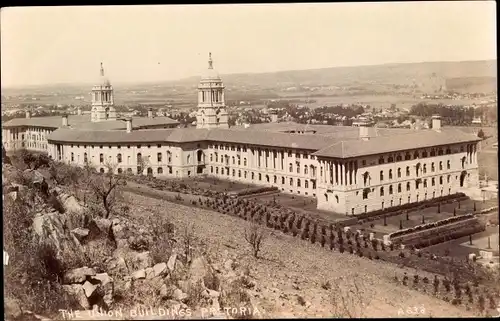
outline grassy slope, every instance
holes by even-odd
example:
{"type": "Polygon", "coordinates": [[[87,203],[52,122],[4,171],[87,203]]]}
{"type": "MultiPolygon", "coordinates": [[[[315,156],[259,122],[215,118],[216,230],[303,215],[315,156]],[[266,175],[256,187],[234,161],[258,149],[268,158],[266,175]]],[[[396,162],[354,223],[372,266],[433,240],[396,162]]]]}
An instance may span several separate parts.
{"type": "MultiPolygon", "coordinates": [[[[397,317],[399,308],[405,309],[416,306],[425,308],[425,316],[464,316],[469,313],[447,303],[400,286],[393,283],[392,279],[396,272],[401,275],[405,270],[389,264],[330,251],[270,230],[266,230],[267,236],[262,252],[263,259],[256,260],[249,255],[248,245],[243,238],[244,230],[249,223],[241,219],[206,210],[188,207],[127,192],[125,197],[129,201],[133,215],[168,215],[177,227],[181,228],[193,223],[197,237],[209,246],[210,252],[219,253],[226,250],[237,256],[240,263],[251,267],[252,274],[257,276],[258,284],[264,288],[256,302],[258,308],[268,311],[270,317],[304,316],[331,317],[328,291],[321,288],[321,284],[327,281],[334,282],[334,278],[359,275],[365,287],[364,296],[369,303],[362,313],[368,317],[397,317]],[[297,303],[296,294],[299,294],[312,305],[307,308],[297,303]],[[301,290],[294,290],[291,285],[295,280],[299,285],[301,290]],[[285,293],[287,298],[279,298],[279,293],[285,293]],[[280,289],[273,293],[272,288],[280,289]]],[[[413,271],[406,271],[411,276],[413,271]]]]}

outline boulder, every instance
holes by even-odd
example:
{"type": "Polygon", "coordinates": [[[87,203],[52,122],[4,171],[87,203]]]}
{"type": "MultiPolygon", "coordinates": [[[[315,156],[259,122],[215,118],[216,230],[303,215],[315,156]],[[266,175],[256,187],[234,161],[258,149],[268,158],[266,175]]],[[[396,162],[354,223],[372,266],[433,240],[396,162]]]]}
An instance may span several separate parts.
{"type": "Polygon", "coordinates": [[[183,302],[188,299],[188,295],[178,288],[177,288],[173,291],[172,298],[177,301],[183,302]]]}
{"type": "Polygon", "coordinates": [[[61,193],[58,198],[65,211],[82,215],[84,214],[85,210],[84,206],[80,204],[76,197],[73,196],[65,193],[61,193]]]}
{"type": "Polygon", "coordinates": [[[114,290],[114,286],[113,279],[106,273],[99,273],[92,277],[93,282],[94,281],[99,281],[98,285],[102,290],[104,294],[103,296],[103,300],[105,304],[109,307],[111,307],[113,303],[114,290]]]}
{"type": "Polygon", "coordinates": [[[173,271],[175,267],[177,255],[178,254],[174,253],[169,257],[168,263],[167,261],[167,266],[170,271],[173,271]]]}
{"type": "Polygon", "coordinates": [[[128,228],[123,224],[113,224],[111,229],[115,239],[128,239],[128,238],[131,234],[128,228]]]}
{"type": "Polygon", "coordinates": [[[167,265],[166,263],[159,263],[153,266],[154,274],[156,276],[163,276],[168,272],[167,265]]]}
{"type": "Polygon", "coordinates": [[[55,212],[45,213],[36,215],[33,220],[33,229],[39,238],[40,242],[46,242],[53,245],[59,255],[63,250],[67,250],[79,253],[83,255],[83,249],[77,238],[71,233],[67,227],[65,216],[55,212]]]}
{"type": "Polygon", "coordinates": [[[224,268],[229,271],[233,270],[233,265],[234,261],[231,259],[227,259],[229,260],[226,260],[224,264],[224,268]]]}
{"type": "Polygon", "coordinates": [[[125,260],[123,257],[117,257],[113,258],[108,262],[107,269],[108,272],[112,272],[113,275],[127,275],[129,272],[129,270],[125,260]]]}
{"type": "Polygon", "coordinates": [[[73,296],[83,309],[90,309],[90,305],[82,285],[80,284],[73,284],[69,285],[63,285],[62,287],[64,291],[65,291],[72,296],[73,296]]]}
{"type": "Polygon", "coordinates": [[[4,302],[4,306],[5,312],[4,310],[4,315],[7,320],[11,320],[20,318],[21,317],[23,313],[20,305],[18,301],[11,298],[6,297],[4,302]]]}
{"type": "Polygon", "coordinates": [[[94,293],[98,286],[91,283],[88,281],[86,281],[83,285],[83,289],[87,298],[91,297],[93,293],[94,293]]]}
{"type": "Polygon", "coordinates": [[[145,269],[146,279],[151,279],[155,276],[154,271],[155,270],[151,267],[149,267],[145,269]]]}
{"type": "Polygon", "coordinates": [[[102,233],[106,233],[107,234],[112,224],[112,223],[109,219],[101,218],[97,218],[93,220],[96,226],[102,233]]]}
{"type": "Polygon", "coordinates": [[[87,280],[87,277],[95,276],[96,274],[95,270],[91,268],[87,267],[80,267],[82,268],[78,268],[70,270],[65,273],[63,278],[63,282],[66,284],[82,283],[87,280]]]}
{"type": "Polygon", "coordinates": [[[141,270],[138,270],[132,273],[131,277],[135,280],[140,279],[145,279],[146,277],[146,273],[144,269],[139,269],[141,270]]]}
{"type": "Polygon", "coordinates": [[[71,231],[75,236],[78,240],[79,242],[83,242],[85,239],[89,234],[89,229],[79,227],[77,228],[76,228],[71,231]]]}
{"type": "Polygon", "coordinates": [[[189,272],[191,281],[194,283],[198,282],[199,280],[203,280],[204,276],[209,272],[209,266],[205,258],[203,257],[197,257],[192,261],[189,272]]]}

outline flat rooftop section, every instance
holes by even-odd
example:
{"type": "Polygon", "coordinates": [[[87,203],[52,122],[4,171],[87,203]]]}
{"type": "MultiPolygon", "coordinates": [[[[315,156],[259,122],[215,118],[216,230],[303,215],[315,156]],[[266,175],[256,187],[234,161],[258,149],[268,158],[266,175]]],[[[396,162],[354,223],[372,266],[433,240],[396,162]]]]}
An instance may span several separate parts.
{"type": "MultiPolygon", "coordinates": [[[[68,127],[71,128],[85,130],[115,130],[126,129],[126,125],[125,121],[119,120],[112,120],[96,122],[92,122],[90,113],[85,115],[68,115],[68,127]]],[[[62,127],[62,116],[49,116],[47,117],[17,118],[2,123],[3,128],[26,126],[53,128],[58,128],[62,127]]],[[[138,129],[150,126],[171,126],[179,124],[177,121],[167,117],[155,117],[151,118],[145,117],[132,117],[132,124],[133,128],[138,129]]]]}

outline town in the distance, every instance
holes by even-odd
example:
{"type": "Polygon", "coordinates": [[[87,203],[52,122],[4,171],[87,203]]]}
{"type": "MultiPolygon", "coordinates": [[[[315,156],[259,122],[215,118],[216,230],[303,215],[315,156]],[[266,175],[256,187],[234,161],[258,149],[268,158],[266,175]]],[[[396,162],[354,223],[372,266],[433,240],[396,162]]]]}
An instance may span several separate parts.
{"type": "MultiPolygon", "coordinates": [[[[217,55],[207,53],[207,63],[200,78],[190,78],[170,83],[113,85],[104,63],[96,62],[96,82],[88,88],[75,85],[2,90],[2,140],[4,171],[4,201],[14,205],[30,187],[47,196],[46,204],[58,213],[81,212],[85,219],[58,221],[53,212],[35,217],[35,228],[40,237],[55,240],[57,251],[83,248],[85,260],[60,272],[65,291],[77,297],[76,311],[91,310],[98,314],[120,312],[138,300],[151,308],[146,316],[159,316],[175,306],[192,316],[258,317],[311,316],[359,317],[378,316],[494,315],[500,300],[498,282],[499,259],[496,67],[496,61],[444,62],[322,69],[261,74],[219,75],[217,55]],[[163,238],[171,237],[168,226],[159,215],[164,212],[175,222],[186,220],[199,226],[197,237],[217,238],[220,265],[193,255],[194,236],[186,228],[162,243],[163,238]],[[332,271],[344,271],[340,267],[316,274],[311,265],[331,266],[346,261],[352,272],[367,261],[371,276],[346,277],[346,287],[364,288],[356,299],[341,286],[343,281],[327,279],[332,271]],[[390,301],[414,296],[416,304],[369,303],[383,313],[361,311],[366,299],[395,293],[390,301]],[[101,257],[87,249],[105,235],[112,249],[101,257]],[[462,77],[452,77],[442,72],[444,63],[465,71],[462,77]],[[158,283],[153,301],[140,290],[158,283]],[[203,281],[200,290],[186,280],[203,281]],[[287,271],[286,264],[301,266],[287,271]],[[416,76],[412,71],[416,68],[424,70],[416,76]],[[246,224],[240,234],[237,223],[246,224]],[[253,255],[242,256],[248,247],[253,255]],[[380,287],[368,282],[386,282],[380,287]],[[492,70],[481,75],[477,70],[492,70]],[[139,227],[152,220],[146,229],[139,227]]],[[[69,317],[76,317],[70,308],[61,310],[69,317]]],[[[37,213],[46,213],[42,204],[37,213]]]]}

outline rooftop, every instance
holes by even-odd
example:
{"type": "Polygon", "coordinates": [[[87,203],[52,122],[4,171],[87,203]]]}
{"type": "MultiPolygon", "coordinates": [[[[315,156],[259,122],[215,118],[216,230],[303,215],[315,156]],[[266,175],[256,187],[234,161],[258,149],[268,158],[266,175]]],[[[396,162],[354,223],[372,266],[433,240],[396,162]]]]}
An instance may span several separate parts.
{"type": "MultiPolygon", "coordinates": [[[[68,115],[68,124],[70,128],[86,130],[117,130],[126,128],[125,122],[120,120],[113,120],[97,122],[91,122],[91,114],[85,114],[83,115],[68,115]]],[[[26,126],[32,126],[48,128],[57,128],[62,127],[62,116],[50,116],[48,117],[16,118],[8,121],[2,124],[3,128],[26,126]]],[[[152,118],[140,117],[133,117],[132,119],[133,128],[137,129],[148,126],[174,125],[179,123],[177,121],[167,117],[156,117],[152,118]]]]}
{"type": "Polygon", "coordinates": [[[322,157],[347,158],[407,150],[415,148],[426,147],[457,143],[478,141],[479,137],[456,129],[444,129],[439,132],[432,130],[404,131],[389,129],[375,131],[375,129],[370,133],[371,139],[367,141],[360,140],[358,129],[352,130],[350,126],[343,132],[338,129],[336,133],[324,134],[298,134],[253,130],[250,135],[247,130],[241,128],[221,129],[203,129],[191,128],[157,129],[135,130],[129,133],[118,131],[72,129],[61,128],[56,130],[48,137],[49,142],[78,143],[98,144],[157,143],[167,142],[176,143],[199,142],[204,141],[243,144],[258,146],[277,147],[315,151],[314,155],[322,157]]]}

